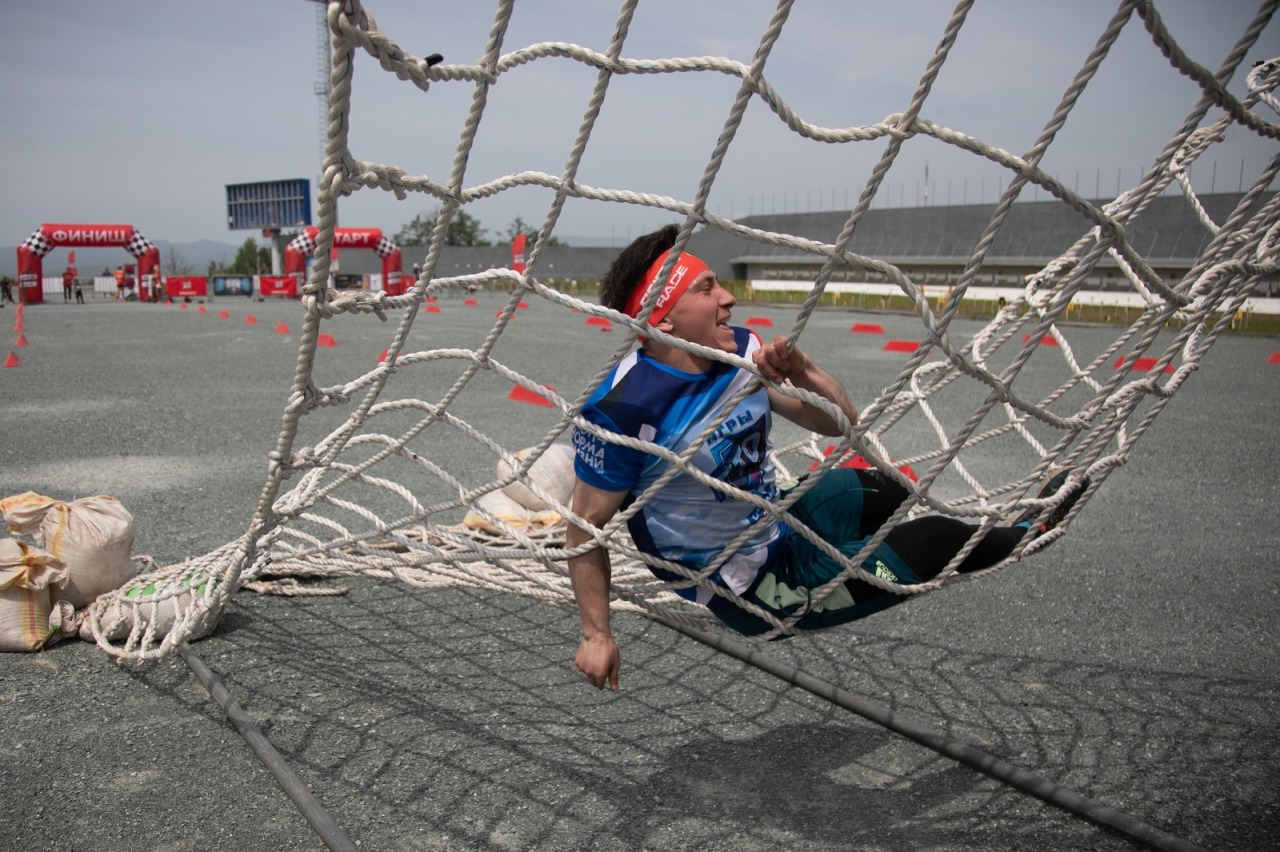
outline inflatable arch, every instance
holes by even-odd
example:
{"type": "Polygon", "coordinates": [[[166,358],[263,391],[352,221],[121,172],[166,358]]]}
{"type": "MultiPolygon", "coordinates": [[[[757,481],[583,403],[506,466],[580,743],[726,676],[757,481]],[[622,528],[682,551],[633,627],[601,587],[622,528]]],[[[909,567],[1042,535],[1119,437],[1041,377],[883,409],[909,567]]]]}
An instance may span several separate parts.
{"type": "MultiPolygon", "coordinates": [[[[383,236],[382,231],[376,228],[334,228],[334,251],[350,248],[372,249],[382,260],[383,290],[389,295],[402,295],[406,288],[402,275],[402,256],[400,248],[383,236]]],[[[294,277],[300,289],[305,282],[306,258],[315,251],[318,228],[307,226],[286,247],[284,254],[284,275],[294,277]]]]}
{"type": "Polygon", "coordinates": [[[43,302],[42,277],[42,259],[55,248],[101,246],[126,248],[138,261],[134,287],[143,284],[149,289],[156,285],[155,277],[159,267],[159,250],[133,226],[111,224],[101,225],[45,223],[41,225],[17,250],[17,266],[19,289],[23,302],[43,302]]]}

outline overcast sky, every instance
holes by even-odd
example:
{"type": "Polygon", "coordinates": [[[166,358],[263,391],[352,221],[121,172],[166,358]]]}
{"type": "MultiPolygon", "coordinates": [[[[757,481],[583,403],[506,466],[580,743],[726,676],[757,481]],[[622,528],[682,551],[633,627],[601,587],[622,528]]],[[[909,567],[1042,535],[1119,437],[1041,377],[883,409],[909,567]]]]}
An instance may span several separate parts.
{"type": "MultiPolygon", "coordinates": [[[[44,0],[0,0],[0,91],[3,97],[5,170],[2,245],[17,245],[44,222],[130,224],[152,240],[240,242],[256,232],[231,232],[226,225],[225,184],[317,176],[321,154],[317,14],[308,0],[44,0]]],[[[1119,3],[1102,0],[978,0],[924,109],[924,117],[1020,155],[1030,147],[1119,3]]],[[[765,77],[801,118],[830,128],[869,125],[905,108],[951,14],[952,3],[929,0],[799,0],[766,67],[765,77]]],[[[585,184],[692,199],[739,84],[725,74],[686,74],[616,77],[578,175],[585,184]]],[[[1197,102],[1200,90],[1168,65],[1135,15],[1043,163],[1045,168],[1086,196],[1132,185],[1197,102]]],[[[752,104],[715,185],[709,208],[723,215],[846,207],[854,202],[886,142],[833,145],[800,139],[759,102],[752,104]]],[[[503,76],[493,89],[465,180],[467,187],[526,169],[562,174],[596,71],[569,59],[542,59],[503,76]]],[[[354,155],[447,182],[472,91],[469,83],[435,83],[428,94],[382,70],[361,52],[354,81],[351,144],[354,155]]],[[[776,4],[763,0],[642,0],[623,52],[632,58],[716,55],[749,63],[776,4]]],[[[369,0],[365,7],[392,39],[413,55],[443,54],[446,64],[473,64],[482,56],[495,5],[478,0],[369,0]]],[[[882,187],[877,206],[992,202],[1007,174],[971,154],[920,136],[910,141],[882,187]]],[[[518,0],[503,53],[541,41],[574,42],[603,52],[609,43],[618,6],[601,0],[518,0]]],[[[1197,62],[1216,70],[1259,4],[1237,0],[1160,0],[1157,5],[1180,46],[1197,62]]],[[[1235,131],[1196,165],[1192,177],[1198,190],[1237,191],[1277,149],[1276,143],[1235,131]]],[[[580,201],[567,205],[556,234],[624,240],[673,217],[641,208],[580,201]]],[[[431,197],[362,190],[340,203],[340,225],[380,228],[391,237],[409,220],[438,206],[431,197]]],[[[551,198],[547,190],[521,189],[467,207],[498,238],[516,217],[540,226],[551,198]]],[[[1240,97],[1251,61],[1280,56],[1280,21],[1272,21],[1228,87],[1240,97]]]]}

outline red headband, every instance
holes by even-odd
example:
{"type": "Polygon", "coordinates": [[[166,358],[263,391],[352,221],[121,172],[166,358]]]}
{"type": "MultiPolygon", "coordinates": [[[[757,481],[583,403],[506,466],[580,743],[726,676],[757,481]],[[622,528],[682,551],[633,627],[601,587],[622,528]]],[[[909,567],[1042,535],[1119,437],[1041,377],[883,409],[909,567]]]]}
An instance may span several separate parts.
{"type": "MultiPolygon", "coordinates": [[[[666,283],[658,297],[648,320],[649,325],[657,326],[696,278],[709,268],[703,261],[689,253],[685,252],[681,254],[675,263],[666,283]]],[[[628,301],[625,312],[630,317],[636,317],[650,292],[661,269],[669,255],[669,251],[659,256],[648,269],[644,277],[636,287],[628,301]]]]}

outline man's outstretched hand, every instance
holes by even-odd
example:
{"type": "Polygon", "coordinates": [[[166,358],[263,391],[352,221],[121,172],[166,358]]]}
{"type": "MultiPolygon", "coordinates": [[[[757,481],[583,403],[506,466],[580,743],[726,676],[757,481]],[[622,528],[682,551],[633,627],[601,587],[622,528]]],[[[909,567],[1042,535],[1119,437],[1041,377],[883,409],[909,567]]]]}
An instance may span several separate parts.
{"type": "Polygon", "coordinates": [[[607,685],[613,691],[618,691],[618,674],[620,666],[620,652],[610,633],[602,633],[589,638],[584,638],[575,656],[575,665],[587,678],[590,684],[598,689],[602,689],[607,685]]]}

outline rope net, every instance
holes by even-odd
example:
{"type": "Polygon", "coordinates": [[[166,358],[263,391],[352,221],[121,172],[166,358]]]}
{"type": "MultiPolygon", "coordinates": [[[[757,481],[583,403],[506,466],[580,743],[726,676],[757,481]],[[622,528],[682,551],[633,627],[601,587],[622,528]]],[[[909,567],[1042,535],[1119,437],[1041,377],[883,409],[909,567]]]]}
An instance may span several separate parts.
{"type": "MultiPolygon", "coordinates": [[[[628,58],[624,44],[638,1],[623,2],[607,51],[550,41],[502,52],[514,2],[499,2],[482,56],[473,66],[414,56],[380,28],[359,0],[333,0],[327,8],[333,46],[327,142],[319,198],[319,237],[301,303],[304,318],[296,370],[266,482],[246,534],[208,554],[154,570],[94,605],[88,623],[100,646],[121,658],[152,659],[212,630],[232,593],[244,587],[306,594],[297,578],[359,575],[392,578],[416,587],[481,586],[571,605],[563,533],[572,508],[550,462],[564,455],[582,403],[636,343],[639,322],[544,283],[543,259],[566,203],[590,202],[605,214],[626,204],[663,211],[680,225],[677,250],[700,228],[811,255],[822,264],[787,336],[800,341],[835,273],[878,273],[911,299],[920,328],[918,346],[837,440],[800,435],[774,446],[780,479],[817,478],[856,455],[908,487],[911,497],[856,557],[842,558],[846,573],[903,596],[924,593],[961,578],[954,569],[985,531],[1029,509],[1045,513],[1063,501],[1065,488],[1043,495],[1040,487],[1056,469],[1091,483],[1062,523],[1044,536],[1029,536],[995,571],[1058,538],[1144,434],[1262,279],[1277,274],[1276,233],[1280,197],[1269,193],[1280,159],[1272,156],[1225,219],[1212,221],[1190,185],[1190,165],[1234,128],[1274,141],[1280,128],[1254,111],[1261,105],[1275,111],[1280,59],[1254,65],[1240,97],[1226,89],[1277,4],[1267,3],[1214,72],[1190,59],[1168,33],[1151,2],[1122,2],[1028,151],[1018,156],[928,119],[928,98],[965,23],[970,3],[958,3],[904,110],[865,126],[823,127],[798,116],[768,81],[767,62],[793,4],[780,1],[750,63],[715,57],[628,58]],[[1040,168],[1050,146],[1125,27],[1136,27],[1201,97],[1136,185],[1099,207],[1040,168]],[[930,302],[919,283],[888,260],[851,251],[853,237],[906,145],[921,137],[937,141],[1003,169],[1008,181],[948,298],[930,302]],[[709,195],[751,103],[762,104],[791,132],[815,144],[875,147],[875,165],[832,243],[754,227],[708,211],[709,195]],[[621,80],[682,75],[728,77],[736,87],[700,179],[683,198],[585,184],[577,177],[611,87],[621,80]],[[468,159],[483,128],[511,133],[485,109],[493,86],[540,63],[570,61],[592,69],[595,81],[559,174],[515,169],[500,179],[468,185],[468,159]],[[356,55],[364,53],[405,84],[426,93],[444,85],[471,90],[448,177],[441,181],[356,157],[349,144],[356,55]],[[403,296],[329,289],[337,200],[359,190],[421,197],[439,205],[419,276],[403,296]],[[1014,203],[1028,186],[1046,192],[1079,217],[1079,240],[1034,275],[979,333],[962,335],[951,327],[1014,203]],[[471,203],[532,187],[551,199],[522,273],[499,267],[446,277],[437,268],[450,224],[471,203]],[[978,533],[934,580],[906,587],[859,571],[859,564],[894,526],[922,513],[942,513],[978,524],[978,533]],[[1164,281],[1125,234],[1157,196],[1179,194],[1202,223],[1207,238],[1191,270],[1178,281],[1164,281]],[[1143,309],[1103,347],[1074,345],[1065,318],[1089,275],[1104,260],[1114,261],[1143,309]],[[529,330],[522,312],[552,312],[564,326],[600,317],[627,335],[596,336],[610,348],[559,360],[544,339],[536,364],[506,357],[529,330]],[[336,381],[316,342],[323,330],[385,322],[386,355],[377,365],[336,381]],[[471,333],[423,322],[424,306],[478,288],[504,293],[494,319],[471,333]],[[506,390],[548,403],[513,413],[483,403],[506,390]]],[[[654,564],[697,584],[704,578],[636,550],[624,522],[649,493],[593,535],[613,556],[614,607],[710,628],[718,623],[647,570],[654,564]]],[[[789,386],[780,390],[838,413],[833,405],[789,386]]],[[[674,474],[685,461],[654,445],[640,445],[667,458],[674,474]]],[[[694,351],[753,370],[750,363],[720,352],[694,351]]],[[[768,616],[776,634],[796,632],[794,625],[768,616]]],[[[734,499],[756,499],[728,485],[719,487],[734,499]]],[[[785,521],[790,517],[782,505],[765,508],[785,521]]]]}

